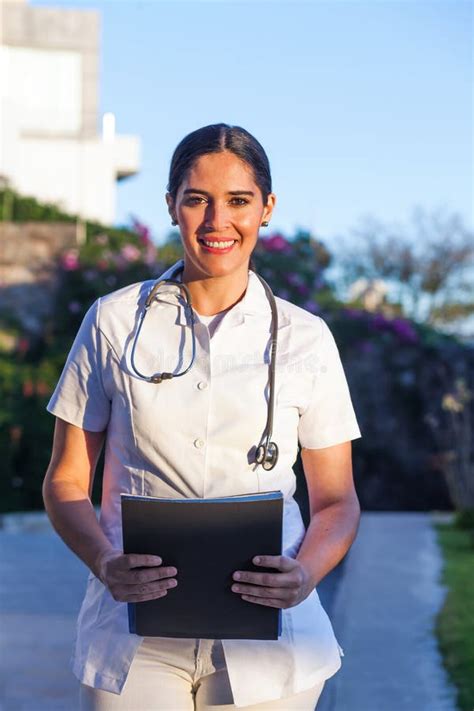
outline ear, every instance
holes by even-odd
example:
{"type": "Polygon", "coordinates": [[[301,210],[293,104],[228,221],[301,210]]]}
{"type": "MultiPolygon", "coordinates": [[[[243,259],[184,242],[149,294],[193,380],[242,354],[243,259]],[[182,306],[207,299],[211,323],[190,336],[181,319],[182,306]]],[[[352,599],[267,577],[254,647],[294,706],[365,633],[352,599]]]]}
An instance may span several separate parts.
{"type": "Polygon", "coordinates": [[[168,207],[168,212],[170,216],[173,220],[175,219],[174,212],[174,202],[172,197],[170,193],[168,191],[165,195],[165,197],[168,207]]]}
{"type": "Polygon", "coordinates": [[[271,216],[276,203],[276,196],[274,193],[270,193],[268,196],[267,204],[264,209],[264,211],[262,216],[262,220],[270,222],[271,216]]]}

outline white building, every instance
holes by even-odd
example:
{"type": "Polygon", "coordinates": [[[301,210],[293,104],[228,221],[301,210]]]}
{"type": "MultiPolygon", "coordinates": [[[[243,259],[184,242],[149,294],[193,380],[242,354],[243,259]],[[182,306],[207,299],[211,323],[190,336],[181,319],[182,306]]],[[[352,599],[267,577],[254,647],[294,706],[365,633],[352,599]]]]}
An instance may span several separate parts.
{"type": "Polygon", "coordinates": [[[110,225],[115,220],[116,181],[138,172],[140,144],[136,136],[115,135],[115,119],[110,113],[101,122],[98,115],[99,73],[99,15],[97,11],[29,6],[25,0],[0,0],[0,176],[9,181],[10,186],[21,194],[34,196],[39,200],[56,203],[66,211],[110,225]]]}

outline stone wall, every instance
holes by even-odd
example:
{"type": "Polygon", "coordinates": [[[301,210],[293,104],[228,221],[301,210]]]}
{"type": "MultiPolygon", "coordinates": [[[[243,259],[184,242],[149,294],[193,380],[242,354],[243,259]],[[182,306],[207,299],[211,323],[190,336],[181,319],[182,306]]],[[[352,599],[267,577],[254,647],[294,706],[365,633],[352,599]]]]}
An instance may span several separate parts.
{"type": "Polygon", "coordinates": [[[50,314],[54,301],[54,295],[57,282],[57,270],[58,258],[65,250],[75,247],[77,243],[76,227],[75,223],[14,223],[2,222],[0,226],[0,316],[7,317],[11,314],[20,320],[25,330],[31,333],[39,333],[44,319],[50,314]]]}

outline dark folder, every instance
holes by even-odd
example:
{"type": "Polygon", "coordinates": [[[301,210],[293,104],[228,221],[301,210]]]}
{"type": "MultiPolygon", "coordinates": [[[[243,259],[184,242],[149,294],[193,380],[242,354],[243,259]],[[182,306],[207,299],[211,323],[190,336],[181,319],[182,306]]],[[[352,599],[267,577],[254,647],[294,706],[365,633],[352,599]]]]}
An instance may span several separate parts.
{"type": "Polygon", "coordinates": [[[281,631],[281,609],[243,600],[239,594],[231,590],[233,571],[240,570],[275,573],[276,569],[254,565],[252,561],[255,555],[282,555],[283,496],[281,491],[205,499],[166,499],[125,494],[121,494],[124,553],[152,554],[161,556],[164,566],[174,566],[177,570],[177,587],[169,589],[166,596],[148,601],[128,604],[129,630],[139,635],[186,638],[229,639],[277,639],[281,631]]]}

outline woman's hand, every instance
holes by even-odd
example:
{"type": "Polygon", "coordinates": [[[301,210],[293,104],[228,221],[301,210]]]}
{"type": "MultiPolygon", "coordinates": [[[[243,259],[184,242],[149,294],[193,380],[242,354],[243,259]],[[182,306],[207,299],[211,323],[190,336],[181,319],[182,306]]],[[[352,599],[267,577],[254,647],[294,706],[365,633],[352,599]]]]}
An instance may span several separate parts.
{"type": "Polygon", "coordinates": [[[233,575],[234,583],[231,590],[240,594],[244,600],[258,604],[280,608],[288,608],[296,605],[307,597],[315,587],[310,578],[309,573],[302,563],[295,559],[284,555],[278,556],[263,555],[252,558],[254,564],[277,569],[279,572],[274,573],[264,572],[236,571],[233,575]]]}
{"type": "Polygon", "coordinates": [[[109,590],[116,601],[125,602],[141,602],[166,596],[168,589],[177,586],[177,580],[171,576],[177,575],[177,569],[173,567],[161,567],[162,560],[159,556],[140,554],[124,554],[118,550],[104,552],[98,563],[99,578],[109,590]]]}

